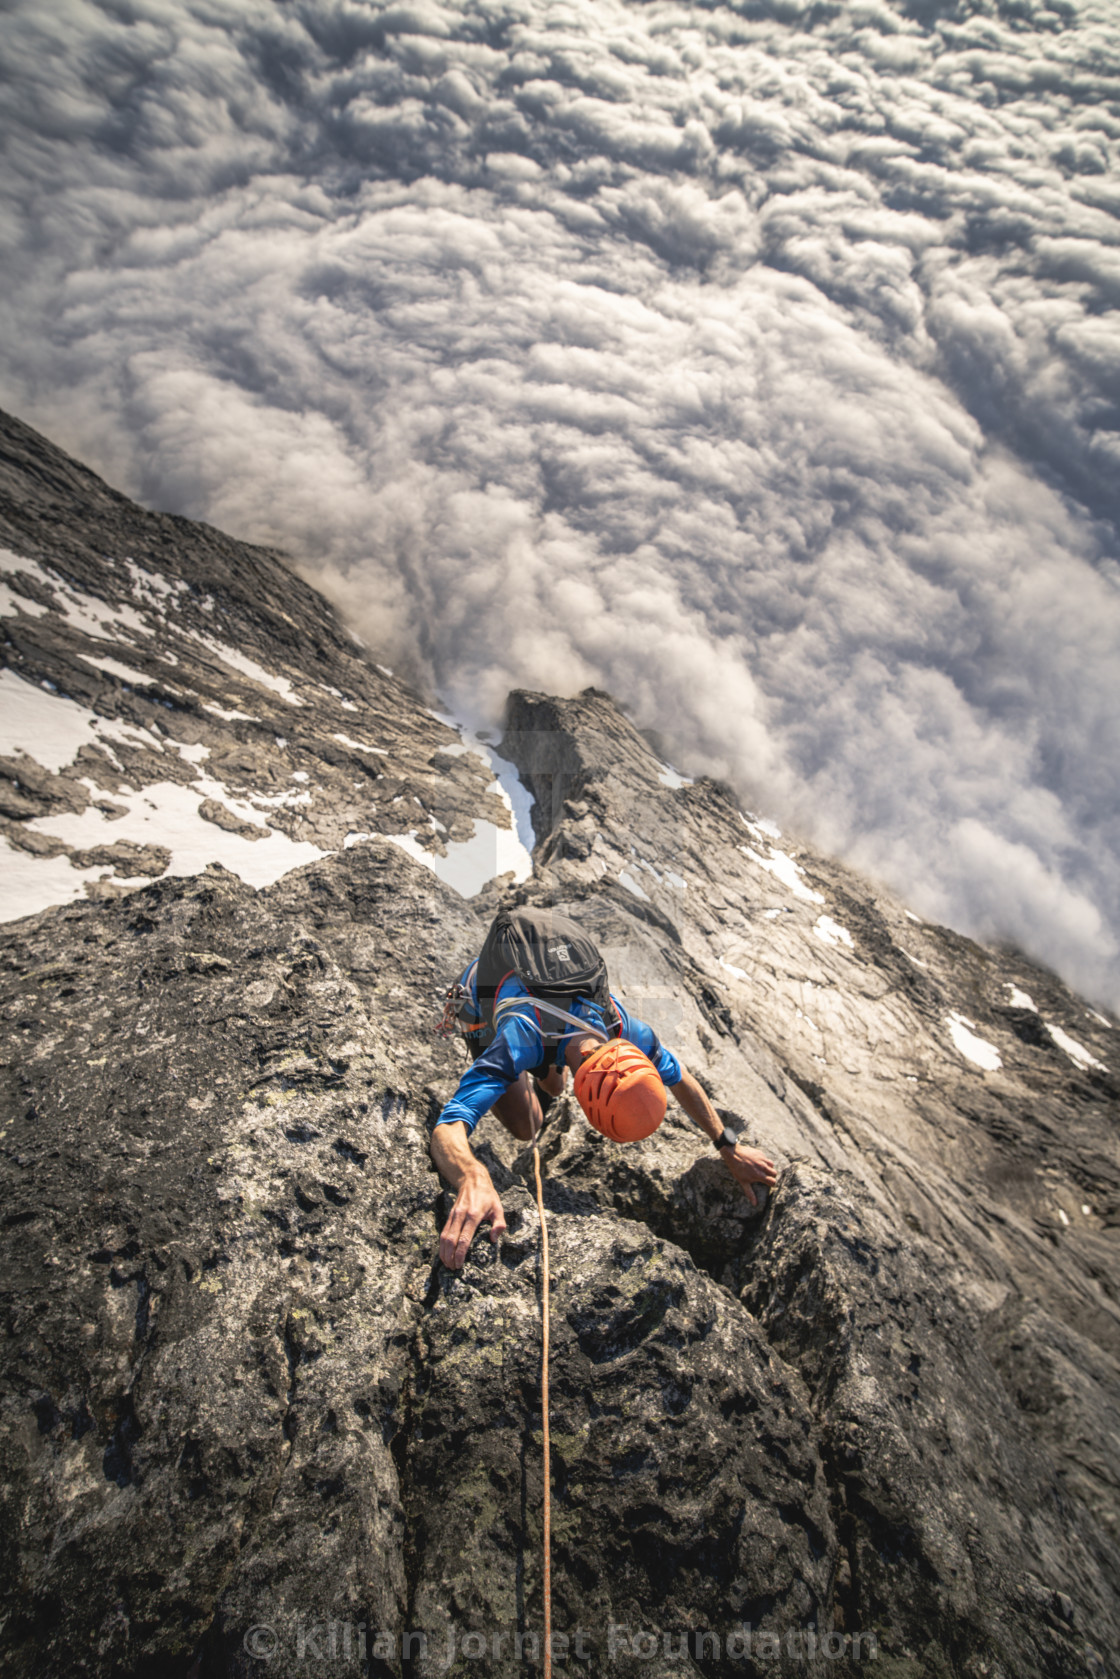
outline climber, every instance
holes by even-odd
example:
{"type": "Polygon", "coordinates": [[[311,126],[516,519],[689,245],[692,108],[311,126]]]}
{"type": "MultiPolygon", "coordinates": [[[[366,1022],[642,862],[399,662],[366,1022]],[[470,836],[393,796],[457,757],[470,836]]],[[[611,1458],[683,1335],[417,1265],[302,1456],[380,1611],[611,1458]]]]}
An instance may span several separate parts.
{"type": "Polygon", "coordinates": [[[773,1186],[778,1176],[771,1160],[746,1146],[724,1124],[698,1082],[659,1041],[651,1026],[629,1014],[609,993],[605,966],[595,945],[574,922],[550,910],[517,909],[498,913],[479,954],[448,993],[441,1031],[462,1033],[473,1061],[433,1126],[429,1151],[435,1165],[457,1196],[441,1235],[439,1256],[447,1267],[461,1269],[479,1224],[489,1222],[491,1242],[497,1243],[507,1227],[501,1203],[485,1165],[471,1152],[469,1139],[479,1119],[490,1108],[515,1139],[530,1142],[571,1071],[576,1095],[593,1126],[621,1142],[650,1134],[662,1120],[667,1106],[666,1087],[713,1145],[753,1206],[758,1204],[752,1185],[773,1186]]]}

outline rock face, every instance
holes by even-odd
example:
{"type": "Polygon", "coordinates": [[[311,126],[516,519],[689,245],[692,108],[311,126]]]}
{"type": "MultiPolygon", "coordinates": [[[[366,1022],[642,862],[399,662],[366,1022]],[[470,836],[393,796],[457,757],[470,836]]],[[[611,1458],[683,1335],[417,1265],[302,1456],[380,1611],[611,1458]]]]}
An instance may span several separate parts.
{"type": "Polygon", "coordinates": [[[12,419],[0,414],[0,607],[5,639],[0,691],[0,824],[8,881],[29,893],[35,908],[75,894],[111,895],[137,875],[193,874],[213,858],[259,886],[368,832],[394,837],[442,862],[486,820],[496,832],[510,829],[510,814],[489,768],[390,674],[371,663],[317,595],[273,555],[184,520],[146,513],[12,419]],[[48,873],[29,858],[66,858],[48,873]]]}
{"type": "Polygon", "coordinates": [[[782,840],[716,782],[682,783],[606,695],[512,695],[502,749],[534,796],[534,873],[501,872],[470,897],[448,882],[457,848],[512,831],[493,766],[360,654],[324,604],[272,555],[132,506],[13,420],[0,430],[7,715],[28,704],[52,752],[13,732],[1,789],[10,868],[59,901],[2,929],[0,1517],[3,1671],[17,1675],[516,1674],[541,1667],[540,1239],[529,1156],[489,1117],[475,1133],[511,1226],[499,1249],[480,1237],[459,1277],[438,1266],[437,1234],[448,1206],[426,1156],[426,1135],[466,1059],[432,1031],[442,992],[504,901],[556,904],[588,926],[606,953],[613,986],[783,1165],[770,1205],[754,1212],[682,1114],[640,1145],[606,1144],[567,1096],[552,1108],[542,1145],[552,1262],[553,1623],[558,1671],[673,1676],[871,1670],[892,1675],[1105,1675],[1120,1640],[1117,1456],[1120,1410],[1116,1027],[1024,960],[926,925],[840,867],[782,840]],[[145,797],[163,812],[161,838],[139,822],[145,797]],[[306,845],[256,876],[250,857],[306,845]]]}

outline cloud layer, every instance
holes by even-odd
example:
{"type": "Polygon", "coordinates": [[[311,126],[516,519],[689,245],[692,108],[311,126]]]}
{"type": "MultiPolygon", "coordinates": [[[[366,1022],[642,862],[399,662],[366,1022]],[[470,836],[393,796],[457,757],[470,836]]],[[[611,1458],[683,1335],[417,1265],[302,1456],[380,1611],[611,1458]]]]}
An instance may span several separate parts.
{"type": "Polygon", "coordinates": [[[382,655],[482,721],[495,718],[512,683],[568,692],[594,681],[670,740],[682,768],[727,774],[750,799],[965,931],[1014,939],[1098,999],[1120,1005],[1120,33],[1109,3],[740,0],[734,5],[555,0],[241,2],[235,12],[197,0],[58,0],[48,11],[18,0],[5,16],[0,240],[10,285],[0,303],[0,398],[143,499],[292,551],[382,655]]]}

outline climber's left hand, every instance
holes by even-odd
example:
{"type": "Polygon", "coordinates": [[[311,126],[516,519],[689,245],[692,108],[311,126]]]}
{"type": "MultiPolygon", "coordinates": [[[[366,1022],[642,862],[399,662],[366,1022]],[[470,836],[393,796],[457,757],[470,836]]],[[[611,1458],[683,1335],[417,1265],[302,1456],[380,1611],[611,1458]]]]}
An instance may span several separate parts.
{"type": "Polygon", "coordinates": [[[740,1185],[752,1206],[758,1206],[758,1199],[752,1186],[759,1183],[769,1189],[774,1187],[777,1181],[777,1170],[773,1162],[759,1151],[751,1149],[739,1142],[734,1151],[726,1149],[720,1151],[724,1163],[740,1185]]]}

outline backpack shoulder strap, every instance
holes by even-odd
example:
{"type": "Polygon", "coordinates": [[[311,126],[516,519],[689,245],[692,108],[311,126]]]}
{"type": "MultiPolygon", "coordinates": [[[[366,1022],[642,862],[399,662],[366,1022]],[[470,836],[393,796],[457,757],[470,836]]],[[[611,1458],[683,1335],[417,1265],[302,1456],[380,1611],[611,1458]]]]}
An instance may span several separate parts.
{"type": "Polygon", "coordinates": [[[545,1029],[539,1018],[541,1012],[563,1021],[586,1032],[605,1043],[610,1041],[609,1034],[594,1024],[568,1011],[550,1000],[530,995],[506,998],[497,1003],[494,1010],[495,1028],[499,1027],[503,1019],[515,1016],[528,1020],[529,1015],[526,1010],[537,1016],[531,1023],[536,1026],[544,1040],[557,1042],[566,1035],[564,1029],[545,1029]]]}

